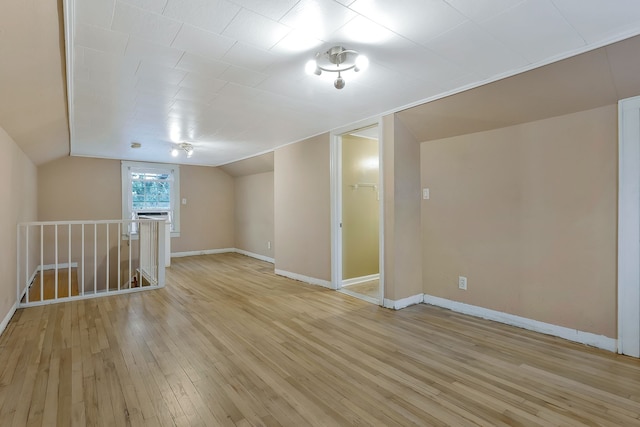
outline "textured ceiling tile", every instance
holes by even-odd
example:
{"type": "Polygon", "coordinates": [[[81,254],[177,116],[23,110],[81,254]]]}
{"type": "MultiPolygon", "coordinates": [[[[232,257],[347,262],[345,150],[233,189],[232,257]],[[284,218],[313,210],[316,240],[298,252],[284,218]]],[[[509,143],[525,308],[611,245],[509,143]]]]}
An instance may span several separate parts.
{"type": "Polygon", "coordinates": [[[600,39],[624,32],[631,32],[637,35],[637,28],[640,23],[640,1],[636,0],[554,0],[553,2],[567,20],[582,36],[589,43],[595,42],[600,39]]]}
{"type": "Polygon", "coordinates": [[[198,73],[209,78],[215,78],[221,75],[229,66],[229,64],[219,61],[209,60],[201,56],[189,53],[185,53],[175,68],[194,73],[198,73]]]}
{"type": "Polygon", "coordinates": [[[531,62],[537,62],[549,57],[555,56],[563,52],[575,50],[584,46],[585,42],[582,38],[567,22],[554,6],[550,0],[528,0],[481,24],[483,28],[507,45],[520,52],[531,62]],[[544,25],[539,24],[544,21],[544,25]]]}
{"type": "Polygon", "coordinates": [[[228,83],[227,81],[214,78],[212,78],[204,74],[192,73],[188,73],[186,77],[180,82],[180,86],[196,90],[201,90],[211,92],[217,92],[228,83]]]}
{"type": "Polygon", "coordinates": [[[234,66],[229,66],[219,77],[220,79],[225,80],[239,84],[247,86],[255,86],[266,79],[267,75],[265,74],[250,70],[245,68],[234,66]]]}
{"type": "Polygon", "coordinates": [[[214,93],[198,89],[194,89],[183,87],[181,87],[177,94],[173,97],[177,100],[196,101],[206,103],[210,102],[215,96],[214,93]]]}
{"type": "Polygon", "coordinates": [[[100,82],[100,79],[104,79],[111,74],[114,80],[110,83],[119,83],[121,79],[126,79],[130,78],[134,75],[139,61],[126,58],[122,56],[110,54],[102,51],[87,49],[84,54],[84,63],[87,75],[96,84],[100,82]]]}
{"type": "Polygon", "coordinates": [[[525,0],[447,0],[448,3],[468,18],[476,22],[480,22],[491,18],[515,6],[524,1],[525,0]]]}
{"type": "Polygon", "coordinates": [[[356,13],[345,7],[331,0],[301,0],[298,4],[283,17],[279,22],[288,26],[302,31],[315,38],[325,40],[328,35],[332,33],[355,17],[356,13]],[[324,18],[318,19],[319,15],[324,18]]]}
{"type": "Polygon", "coordinates": [[[462,14],[441,0],[400,0],[392,2],[386,2],[378,0],[358,0],[349,7],[357,12],[397,33],[418,43],[423,43],[463,23],[468,20],[462,14]]]}
{"type": "Polygon", "coordinates": [[[322,45],[324,41],[313,37],[303,30],[293,29],[273,47],[272,46],[271,51],[281,55],[289,55],[314,49],[322,45]]]}
{"type": "Polygon", "coordinates": [[[75,16],[76,22],[106,28],[110,27],[114,9],[115,0],[84,0],[75,3],[75,16]]]}
{"type": "Polygon", "coordinates": [[[282,58],[282,56],[274,53],[275,52],[260,49],[242,42],[237,42],[228,50],[222,58],[222,61],[238,66],[251,69],[257,71],[262,71],[274,63],[282,58]]]}
{"type": "Polygon", "coordinates": [[[144,10],[118,2],[116,6],[113,20],[112,29],[133,35],[152,42],[167,46],[171,44],[179,30],[181,25],[179,22],[167,18],[144,10]]]}
{"type": "Polygon", "coordinates": [[[125,57],[129,57],[169,67],[174,67],[183,55],[184,51],[177,49],[148,42],[135,37],[130,37],[125,52],[125,57]]]}
{"type": "Polygon", "coordinates": [[[279,20],[283,16],[293,7],[297,4],[299,0],[271,0],[267,1],[263,0],[234,0],[235,3],[243,7],[266,17],[273,20],[279,20]]]}
{"type": "Polygon", "coordinates": [[[370,19],[360,15],[358,15],[329,36],[331,40],[341,40],[347,42],[354,42],[369,46],[387,46],[390,41],[392,42],[394,38],[398,39],[400,36],[378,23],[375,22],[370,19]]]}
{"type": "Polygon", "coordinates": [[[120,1],[152,12],[160,14],[163,12],[168,0],[118,0],[120,1]]]}
{"type": "Polygon", "coordinates": [[[226,37],[207,31],[187,25],[183,25],[171,47],[197,54],[210,59],[219,59],[232,47],[235,42],[233,39],[226,37]]]}
{"type": "Polygon", "coordinates": [[[135,76],[140,80],[151,80],[173,85],[179,84],[186,75],[186,72],[182,70],[159,66],[148,62],[142,61],[135,76]]]}
{"type": "Polygon", "coordinates": [[[122,54],[124,51],[127,44],[128,36],[122,33],[109,30],[99,27],[91,26],[84,24],[79,24],[76,28],[74,40],[76,45],[109,53],[116,54],[122,54]]]}
{"type": "Polygon", "coordinates": [[[516,53],[472,22],[468,22],[444,34],[428,43],[426,47],[448,60],[458,65],[466,71],[476,73],[484,78],[488,78],[508,70],[519,69],[529,62],[521,55],[516,53]]]}
{"type": "MultiPolygon", "coordinates": [[[[263,91],[250,87],[234,83],[229,83],[223,88],[219,92],[222,96],[232,97],[236,99],[240,99],[247,100],[258,97],[263,91]]],[[[247,105],[247,108],[251,108],[251,105],[247,105]]]]}
{"type": "Polygon", "coordinates": [[[169,0],[163,13],[166,16],[212,32],[219,33],[228,25],[241,8],[234,4],[226,0],[169,0]]]}
{"type": "Polygon", "coordinates": [[[269,49],[285,36],[290,30],[290,28],[277,22],[247,10],[243,9],[233,20],[225,30],[224,35],[264,49],[269,49]]]}

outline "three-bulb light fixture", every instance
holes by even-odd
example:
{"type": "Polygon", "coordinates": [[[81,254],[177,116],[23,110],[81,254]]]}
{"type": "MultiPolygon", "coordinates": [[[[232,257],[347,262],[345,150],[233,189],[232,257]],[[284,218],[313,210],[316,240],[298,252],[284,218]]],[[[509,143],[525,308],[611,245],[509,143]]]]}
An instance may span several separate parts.
{"type": "Polygon", "coordinates": [[[175,147],[171,150],[171,154],[173,157],[177,157],[180,153],[180,149],[184,151],[186,153],[187,157],[188,158],[192,157],[194,151],[193,146],[192,144],[186,142],[182,142],[176,147],[175,147]]]}
{"type": "Polygon", "coordinates": [[[338,77],[334,80],[334,85],[336,89],[342,89],[345,85],[345,81],[342,75],[345,71],[352,70],[356,72],[364,70],[368,67],[369,61],[367,57],[356,52],[358,51],[346,49],[341,46],[334,46],[325,52],[317,53],[315,58],[307,62],[305,66],[306,73],[310,75],[313,74],[320,76],[324,70],[326,72],[338,73],[338,77]]]}

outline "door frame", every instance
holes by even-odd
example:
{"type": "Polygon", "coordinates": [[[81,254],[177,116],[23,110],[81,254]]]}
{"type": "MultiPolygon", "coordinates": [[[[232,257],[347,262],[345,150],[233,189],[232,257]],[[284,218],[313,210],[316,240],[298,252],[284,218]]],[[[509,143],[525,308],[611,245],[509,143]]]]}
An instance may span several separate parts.
{"type": "Polygon", "coordinates": [[[382,117],[362,121],[331,131],[330,150],[330,174],[331,216],[331,276],[332,288],[338,290],[342,288],[342,240],[343,236],[341,224],[342,208],[342,136],[367,127],[377,126],[378,134],[379,186],[379,204],[379,296],[378,305],[382,306],[384,301],[384,197],[383,184],[384,180],[383,169],[383,128],[382,117]]]}
{"type": "Polygon", "coordinates": [[[618,191],[618,345],[618,353],[640,358],[640,197],[640,97],[635,97],[618,101],[619,174],[618,191]]]}

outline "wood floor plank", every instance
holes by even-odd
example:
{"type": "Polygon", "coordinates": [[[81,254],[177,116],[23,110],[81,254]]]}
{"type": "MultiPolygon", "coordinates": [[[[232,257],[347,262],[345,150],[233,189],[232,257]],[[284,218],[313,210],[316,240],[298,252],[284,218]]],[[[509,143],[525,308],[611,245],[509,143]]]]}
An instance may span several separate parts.
{"type": "Polygon", "coordinates": [[[0,339],[0,425],[31,426],[340,426],[344,425],[419,426],[640,426],[640,361],[544,335],[424,305],[413,306],[400,311],[387,310],[340,293],[274,275],[273,265],[234,253],[174,259],[167,273],[167,287],[158,290],[19,309],[0,339]]]}

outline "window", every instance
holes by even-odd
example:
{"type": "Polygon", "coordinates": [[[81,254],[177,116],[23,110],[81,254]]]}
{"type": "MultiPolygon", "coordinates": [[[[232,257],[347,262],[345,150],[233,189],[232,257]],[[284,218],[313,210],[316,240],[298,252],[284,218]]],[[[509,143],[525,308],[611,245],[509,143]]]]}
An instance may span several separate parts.
{"type": "MultiPolygon", "coordinates": [[[[179,166],[172,165],[141,163],[122,161],[122,206],[124,219],[135,219],[145,216],[166,216],[171,224],[171,235],[175,237],[179,236],[180,226],[180,203],[179,166]]],[[[134,225],[129,231],[135,235],[137,231],[134,225]]]]}

